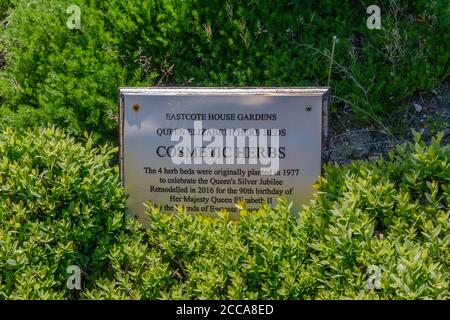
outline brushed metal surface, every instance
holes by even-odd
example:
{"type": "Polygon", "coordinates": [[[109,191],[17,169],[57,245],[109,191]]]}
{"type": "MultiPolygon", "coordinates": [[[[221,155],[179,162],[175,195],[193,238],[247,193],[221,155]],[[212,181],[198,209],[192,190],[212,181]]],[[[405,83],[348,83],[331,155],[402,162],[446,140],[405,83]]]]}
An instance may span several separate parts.
{"type": "MultiPolygon", "coordinates": [[[[176,203],[211,213],[222,207],[235,210],[234,200],[238,197],[265,199],[272,198],[272,205],[276,202],[277,196],[255,194],[256,189],[263,190],[277,187],[280,191],[292,189],[292,194],[285,197],[293,202],[295,211],[312,198],[313,192],[312,184],[317,180],[321,173],[323,148],[326,144],[328,111],[328,88],[122,88],[120,92],[120,162],[122,183],[128,196],[128,212],[146,225],[146,220],[143,203],[149,200],[162,207],[162,212],[175,212],[171,210],[164,210],[164,206],[171,206],[176,203]],[[224,177],[213,173],[218,170],[244,170],[245,176],[252,170],[259,170],[262,165],[236,164],[208,165],[204,164],[176,165],[168,157],[162,158],[157,156],[157,147],[177,144],[170,140],[170,135],[158,136],[158,129],[193,128],[193,120],[166,120],[166,113],[173,114],[181,113],[198,114],[276,114],[276,121],[245,121],[207,120],[202,122],[203,128],[234,129],[238,128],[271,129],[286,129],[286,135],[280,137],[280,146],[285,148],[286,157],[280,160],[280,172],[286,169],[299,169],[299,176],[261,176],[245,177],[249,180],[256,180],[256,184],[248,185],[246,180],[239,181],[239,176],[224,177]],[[196,183],[161,183],[161,179],[195,179],[196,183]],[[262,185],[260,178],[282,181],[282,186],[262,185]],[[157,189],[172,186],[179,188],[173,192],[150,192],[151,187],[157,189]],[[236,180],[234,184],[212,185],[214,179],[221,181],[227,178],[236,180]],[[216,193],[216,186],[226,189],[230,187],[238,194],[216,193]],[[172,174],[174,167],[186,172],[189,168],[194,170],[195,174],[172,174]],[[194,198],[200,199],[196,206],[183,200],[194,198]],[[200,174],[196,170],[212,170],[212,175],[200,174]],[[222,199],[231,199],[234,203],[221,203],[222,199]],[[199,178],[208,180],[207,184],[198,183],[199,178]],[[148,168],[156,169],[156,173],[148,174],[148,168]],[[244,194],[240,188],[253,194],[244,194]],[[173,170],[165,173],[160,169],[173,170]],[[187,189],[196,193],[183,192],[187,189]],[[174,198],[183,199],[178,202],[174,198]],[[217,200],[216,204],[210,203],[217,200]]],[[[260,203],[248,204],[249,208],[258,208],[260,203]]]]}

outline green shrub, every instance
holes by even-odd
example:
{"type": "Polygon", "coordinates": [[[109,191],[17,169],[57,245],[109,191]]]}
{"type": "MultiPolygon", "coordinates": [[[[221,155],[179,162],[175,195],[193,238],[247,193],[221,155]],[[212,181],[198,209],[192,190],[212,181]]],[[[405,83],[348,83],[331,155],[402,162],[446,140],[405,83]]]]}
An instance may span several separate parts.
{"type": "Polygon", "coordinates": [[[300,224],[302,229],[301,236],[308,245],[308,251],[315,278],[318,282],[319,298],[373,298],[396,299],[449,299],[450,255],[449,247],[450,243],[450,148],[439,146],[442,135],[432,141],[431,146],[425,146],[416,135],[416,145],[406,145],[398,146],[396,152],[390,151],[389,160],[381,160],[374,164],[356,162],[344,168],[328,167],[327,174],[321,181],[318,195],[311,206],[302,213],[300,224]],[[371,274],[371,265],[381,270],[381,289],[367,292],[364,285],[371,274]]]}
{"type": "Polygon", "coordinates": [[[38,131],[15,131],[8,129],[0,133],[0,298],[41,299],[70,297],[70,291],[65,288],[67,276],[66,270],[69,265],[76,264],[87,272],[100,272],[104,257],[98,251],[104,242],[112,241],[112,230],[123,223],[124,195],[119,183],[116,170],[108,166],[108,161],[115,150],[105,147],[97,149],[92,147],[92,140],[88,139],[85,147],[66,137],[61,131],[52,129],[42,129],[38,131]]]}
{"type": "Polygon", "coordinates": [[[148,204],[150,228],[142,231],[133,219],[124,215],[125,197],[119,183],[117,170],[108,164],[115,149],[92,147],[92,139],[88,138],[84,147],[58,129],[18,130],[7,129],[0,133],[0,299],[226,299],[334,299],[353,298],[376,299],[449,299],[450,229],[450,150],[448,146],[439,146],[441,135],[428,146],[419,141],[414,145],[399,146],[389,159],[374,163],[358,162],[342,168],[328,167],[318,186],[318,192],[313,202],[296,216],[290,211],[290,205],[281,199],[273,208],[266,205],[251,213],[242,206],[240,220],[232,221],[224,211],[217,218],[187,215],[181,207],[177,215],[166,215],[148,204]],[[66,288],[67,268],[77,264],[82,270],[82,291],[71,291],[66,288]],[[380,286],[372,289],[366,287],[373,267],[380,269],[380,286]]]}
{"type": "Polygon", "coordinates": [[[193,218],[182,213],[176,216],[166,216],[162,218],[157,210],[150,213],[152,227],[147,231],[150,242],[156,244],[161,253],[163,260],[175,268],[179,281],[163,294],[163,298],[206,299],[302,299],[313,298],[315,294],[314,280],[311,273],[305,267],[307,263],[306,248],[300,237],[298,226],[286,203],[282,201],[273,208],[264,205],[258,212],[249,212],[242,210],[239,222],[229,221],[225,212],[219,219],[201,218],[193,218]]]}
{"type": "Polygon", "coordinates": [[[39,1],[31,3],[20,0],[8,19],[11,29],[7,28],[3,36],[7,62],[1,86],[1,95],[9,109],[18,112],[7,117],[4,125],[39,126],[49,122],[56,123],[66,128],[70,132],[79,134],[88,128],[104,139],[114,125],[113,117],[117,108],[117,91],[123,79],[125,72],[115,48],[114,41],[104,29],[101,19],[97,19],[98,11],[82,5],[83,1],[39,1]],[[81,5],[83,12],[83,28],[79,30],[69,30],[65,24],[69,16],[65,10],[71,4],[81,5]]]}
{"type": "Polygon", "coordinates": [[[362,1],[356,5],[354,1],[256,1],[230,0],[224,3],[219,1],[133,0],[76,0],[34,1],[18,0],[1,35],[8,63],[0,76],[0,98],[13,112],[2,122],[7,124],[40,125],[49,121],[67,128],[73,133],[93,131],[105,140],[117,127],[117,90],[119,86],[181,85],[234,86],[295,86],[326,85],[333,35],[339,39],[336,48],[331,84],[335,97],[333,106],[338,107],[342,101],[347,101],[367,120],[367,114],[388,117],[396,113],[406,98],[418,91],[429,91],[440,81],[448,77],[448,69],[450,33],[447,1],[378,0],[382,15],[382,30],[369,30],[366,26],[366,9],[372,2],[362,1]],[[66,26],[67,14],[66,9],[71,3],[81,7],[81,30],[69,30],[66,26]]]}
{"type": "MultiPolygon", "coordinates": [[[[216,218],[194,217],[181,212],[174,216],[161,214],[157,209],[149,206],[150,218],[152,227],[146,231],[145,243],[152,247],[152,253],[158,257],[161,265],[167,266],[164,273],[155,274],[153,270],[146,270],[140,275],[145,279],[139,281],[135,270],[140,270],[140,265],[136,264],[130,268],[130,264],[120,260],[114,277],[98,282],[96,288],[86,291],[83,296],[89,298],[105,298],[109,299],[142,297],[147,292],[152,292],[152,296],[167,299],[297,299],[313,297],[314,290],[312,277],[305,269],[305,249],[298,237],[298,228],[293,217],[289,213],[285,204],[280,204],[274,209],[262,208],[259,213],[246,215],[238,222],[229,221],[226,214],[216,218]],[[163,287],[159,286],[162,277],[166,283],[163,287]],[[140,285],[140,281],[147,281],[147,286],[140,285]]],[[[130,255],[126,261],[137,259],[130,255]]]]}
{"type": "Polygon", "coordinates": [[[2,21],[6,16],[8,11],[12,6],[12,1],[10,0],[0,0],[0,21],[2,21]]]}

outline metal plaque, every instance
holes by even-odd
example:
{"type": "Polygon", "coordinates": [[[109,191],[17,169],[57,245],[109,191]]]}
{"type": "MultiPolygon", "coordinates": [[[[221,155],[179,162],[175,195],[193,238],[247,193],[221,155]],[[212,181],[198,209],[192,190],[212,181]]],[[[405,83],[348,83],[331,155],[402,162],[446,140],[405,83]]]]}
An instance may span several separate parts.
{"type": "Polygon", "coordinates": [[[174,213],[176,206],[183,205],[189,213],[213,213],[226,208],[231,214],[238,214],[236,203],[245,200],[247,208],[255,209],[266,203],[274,205],[281,196],[292,202],[296,210],[312,198],[314,183],[321,174],[323,149],[327,142],[328,118],[328,88],[125,88],[120,90],[120,162],[122,183],[128,196],[127,204],[129,213],[146,225],[145,207],[143,203],[149,201],[160,206],[163,213],[174,213]]]}

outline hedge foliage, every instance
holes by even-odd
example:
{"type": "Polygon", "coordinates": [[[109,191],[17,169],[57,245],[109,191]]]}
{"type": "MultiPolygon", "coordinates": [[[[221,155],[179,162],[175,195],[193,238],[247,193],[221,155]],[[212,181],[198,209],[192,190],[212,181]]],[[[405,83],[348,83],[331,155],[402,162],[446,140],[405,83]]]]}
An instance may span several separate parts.
{"type": "Polygon", "coordinates": [[[70,296],[70,291],[64,290],[67,277],[66,268],[71,265],[76,265],[95,278],[104,266],[105,247],[119,234],[114,232],[123,222],[124,203],[125,197],[120,187],[117,170],[109,166],[108,162],[115,150],[107,147],[97,148],[92,147],[92,139],[88,139],[84,146],[67,137],[62,131],[50,128],[31,131],[8,129],[0,133],[0,298],[27,299],[56,299],[70,296]]]}
{"type": "Polygon", "coordinates": [[[318,298],[328,299],[345,297],[360,298],[407,299],[448,299],[450,291],[450,232],[450,146],[440,146],[442,135],[432,139],[431,146],[426,146],[420,140],[420,135],[416,133],[416,144],[398,146],[396,151],[391,151],[388,160],[381,160],[376,163],[355,162],[345,168],[329,167],[319,186],[319,192],[313,204],[302,213],[300,223],[302,230],[301,238],[308,244],[308,255],[314,270],[314,276],[320,284],[318,298]],[[367,271],[370,266],[377,266],[381,271],[381,290],[368,293],[361,289],[367,279],[367,271]]]}
{"type": "Polygon", "coordinates": [[[0,101],[5,105],[0,114],[2,125],[34,126],[49,122],[56,123],[77,134],[86,130],[92,131],[103,139],[114,134],[117,124],[117,87],[122,86],[181,85],[232,86],[292,86],[327,85],[333,36],[337,37],[331,83],[335,97],[333,106],[338,107],[340,102],[346,101],[363,114],[380,115],[388,118],[400,109],[405,98],[417,92],[429,90],[449,75],[450,30],[447,0],[428,1],[382,0],[377,2],[381,9],[382,30],[369,30],[366,25],[367,16],[366,9],[374,1],[280,1],[230,0],[226,1],[178,0],[52,0],[0,0],[1,8],[9,7],[8,17],[0,30],[1,46],[6,53],[7,64],[0,73],[0,101]],[[73,3],[81,8],[81,30],[69,30],[65,25],[70,15],[65,10],[73,3]]]}
{"type": "Polygon", "coordinates": [[[63,299],[130,299],[188,298],[203,299],[322,299],[336,298],[393,299],[449,299],[450,255],[450,147],[438,145],[442,136],[438,136],[429,146],[425,146],[418,135],[416,144],[399,146],[387,159],[372,163],[362,162],[339,168],[330,166],[317,186],[318,191],[312,203],[297,215],[290,212],[290,205],[281,199],[275,207],[263,206],[258,212],[250,212],[242,205],[240,219],[232,222],[224,211],[215,218],[187,215],[181,207],[178,215],[164,215],[149,203],[148,209],[151,228],[142,231],[133,219],[124,216],[125,197],[119,183],[117,170],[108,164],[115,149],[93,147],[91,138],[87,136],[84,146],[56,128],[34,130],[5,130],[0,133],[0,298],[63,299]],[[81,292],[66,289],[67,267],[74,264],[83,270],[81,292]],[[366,288],[374,267],[380,271],[380,282],[375,289],[366,288]]]}

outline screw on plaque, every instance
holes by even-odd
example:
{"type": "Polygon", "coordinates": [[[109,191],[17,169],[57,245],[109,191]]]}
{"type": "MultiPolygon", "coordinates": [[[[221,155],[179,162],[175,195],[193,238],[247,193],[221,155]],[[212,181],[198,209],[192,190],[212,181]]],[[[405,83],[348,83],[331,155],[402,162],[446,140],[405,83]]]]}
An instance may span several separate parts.
{"type": "Polygon", "coordinates": [[[308,105],[307,107],[306,105],[306,111],[311,111],[312,109],[312,107],[308,105]]]}
{"type": "Polygon", "coordinates": [[[140,106],[138,105],[140,104],[134,104],[133,107],[132,107],[135,112],[139,111],[140,106]]]}

